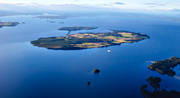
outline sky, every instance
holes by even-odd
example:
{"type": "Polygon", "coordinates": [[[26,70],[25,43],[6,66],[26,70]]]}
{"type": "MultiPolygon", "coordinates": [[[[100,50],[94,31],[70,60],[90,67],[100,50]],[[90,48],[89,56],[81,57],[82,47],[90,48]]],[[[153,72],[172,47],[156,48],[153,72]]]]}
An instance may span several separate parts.
{"type": "Polygon", "coordinates": [[[25,8],[26,9],[47,9],[57,10],[59,8],[63,9],[64,8],[83,8],[90,9],[88,8],[96,9],[102,8],[111,9],[122,10],[126,10],[149,11],[176,11],[180,12],[180,0],[0,0],[0,9],[3,10],[8,10],[15,9],[13,10],[25,8]]]}

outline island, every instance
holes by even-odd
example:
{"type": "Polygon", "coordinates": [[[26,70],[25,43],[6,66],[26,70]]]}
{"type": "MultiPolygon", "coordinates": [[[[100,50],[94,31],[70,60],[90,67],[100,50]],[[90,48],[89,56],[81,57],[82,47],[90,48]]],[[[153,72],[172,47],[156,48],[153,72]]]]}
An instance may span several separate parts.
{"type": "Polygon", "coordinates": [[[7,27],[16,26],[20,23],[18,22],[0,22],[0,28],[3,27],[7,27]]]}
{"type": "Polygon", "coordinates": [[[96,74],[99,74],[100,72],[100,70],[98,69],[94,69],[94,71],[92,71],[96,74]]]}
{"type": "Polygon", "coordinates": [[[151,85],[149,86],[151,86],[155,89],[159,89],[160,87],[160,83],[162,80],[162,79],[158,77],[151,76],[145,80],[151,85]]]}
{"type": "Polygon", "coordinates": [[[97,27],[92,27],[78,26],[75,26],[71,27],[62,27],[57,30],[59,30],[68,31],[67,35],[71,33],[73,31],[86,30],[91,30],[99,28],[97,27]]]}
{"type": "Polygon", "coordinates": [[[48,49],[61,50],[77,50],[84,49],[95,48],[111,46],[115,45],[119,45],[123,43],[130,43],[137,42],[142,40],[147,39],[150,37],[144,34],[137,33],[124,31],[111,31],[113,32],[99,33],[80,33],[67,35],[63,37],[57,37],[39,38],[38,40],[32,41],[31,42],[34,46],[43,47],[48,49]]]}
{"type": "Polygon", "coordinates": [[[167,74],[169,76],[174,76],[176,74],[174,70],[172,69],[175,67],[180,64],[180,58],[178,58],[173,56],[172,58],[171,56],[171,58],[160,61],[154,61],[153,64],[149,65],[148,68],[152,70],[160,73],[161,74],[167,74]]]}

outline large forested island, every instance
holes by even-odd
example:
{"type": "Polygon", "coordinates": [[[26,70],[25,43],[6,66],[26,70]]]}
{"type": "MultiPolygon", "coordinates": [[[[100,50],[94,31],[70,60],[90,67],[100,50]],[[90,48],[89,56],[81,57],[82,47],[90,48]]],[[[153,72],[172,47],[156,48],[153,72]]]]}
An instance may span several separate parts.
{"type": "Polygon", "coordinates": [[[18,22],[0,22],[0,28],[3,27],[15,26],[19,24],[18,22]]]}
{"type": "Polygon", "coordinates": [[[34,45],[40,47],[44,47],[49,49],[60,50],[71,50],[86,49],[90,48],[105,47],[115,45],[120,45],[122,43],[131,43],[135,42],[149,38],[147,35],[143,34],[130,32],[124,31],[111,31],[113,32],[101,33],[83,33],[73,34],[67,35],[63,37],[57,37],[39,38],[38,40],[32,41],[30,42],[34,45]]]}

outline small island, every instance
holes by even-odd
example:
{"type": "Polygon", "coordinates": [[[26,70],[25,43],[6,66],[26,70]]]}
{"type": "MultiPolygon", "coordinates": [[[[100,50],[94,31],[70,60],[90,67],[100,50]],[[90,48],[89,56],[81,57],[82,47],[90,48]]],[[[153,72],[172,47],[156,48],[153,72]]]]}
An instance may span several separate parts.
{"type": "Polygon", "coordinates": [[[86,49],[93,48],[104,47],[116,45],[119,45],[123,43],[131,43],[143,40],[148,38],[150,37],[144,34],[137,33],[124,31],[111,31],[113,32],[101,33],[83,33],[73,34],[67,35],[63,37],[57,37],[39,38],[38,40],[32,41],[31,42],[34,46],[43,47],[50,49],[59,50],[73,50],[86,49]]]}
{"type": "Polygon", "coordinates": [[[180,64],[180,58],[174,57],[175,56],[171,57],[171,58],[160,61],[154,61],[153,64],[149,65],[148,68],[155,71],[159,72],[161,74],[166,74],[170,76],[174,76],[176,74],[174,70],[173,72],[173,68],[180,64]]]}
{"type": "Polygon", "coordinates": [[[64,27],[57,29],[59,30],[72,31],[85,30],[90,30],[97,29],[97,27],[83,27],[79,26],[75,26],[73,27],[64,27]]]}
{"type": "Polygon", "coordinates": [[[36,16],[36,18],[45,19],[66,19],[68,16],[55,15],[42,15],[40,16],[36,16]]]}
{"type": "Polygon", "coordinates": [[[7,27],[16,26],[20,23],[18,22],[0,22],[0,28],[3,27],[7,27]]]}
{"type": "Polygon", "coordinates": [[[90,27],[78,26],[75,26],[71,27],[64,27],[57,29],[59,30],[68,31],[67,35],[71,33],[73,31],[86,30],[91,30],[99,28],[97,27],[90,27]]]}

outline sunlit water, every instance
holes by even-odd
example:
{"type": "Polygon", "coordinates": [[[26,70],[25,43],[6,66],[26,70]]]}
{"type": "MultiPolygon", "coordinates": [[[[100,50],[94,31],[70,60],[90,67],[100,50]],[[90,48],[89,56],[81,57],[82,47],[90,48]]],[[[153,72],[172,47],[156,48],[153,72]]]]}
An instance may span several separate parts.
{"type": "MultiPolygon", "coordinates": [[[[124,98],[128,97],[135,98],[135,97],[139,98],[143,97],[140,89],[142,85],[147,84],[146,79],[150,76],[158,76],[162,78],[161,86],[169,90],[173,90],[180,91],[180,79],[176,75],[176,78],[163,75],[153,71],[151,71],[146,67],[151,63],[146,61],[160,60],[174,56],[180,57],[180,44],[179,46],[180,38],[180,22],[170,19],[146,15],[126,15],[119,13],[114,14],[107,14],[91,16],[74,17],[70,17],[66,19],[44,19],[34,18],[34,16],[16,16],[0,17],[0,21],[6,21],[25,22],[25,24],[21,24],[15,27],[6,27],[0,28],[0,94],[1,98],[44,98],[82,97],[117,98],[124,98]],[[59,31],[56,29],[66,26],[95,26],[99,27],[98,29],[89,31],[78,31],[81,32],[106,32],[112,29],[119,30],[124,30],[146,34],[150,36],[150,39],[145,40],[135,43],[123,44],[119,46],[114,46],[103,48],[98,48],[82,50],[72,50],[68,51],[60,50],[51,50],[34,46],[29,41],[35,40],[41,37],[45,37],[62,36],[66,35],[67,31],[59,31]],[[100,74],[96,75],[92,72],[96,68],[100,69],[100,74]],[[106,53],[109,48],[112,53],[106,53]],[[55,23],[47,22],[49,21],[55,21],[55,23]],[[88,81],[92,84],[88,86],[88,81]]],[[[177,74],[180,70],[176,68],[177,74]]],[[[72,32],[72,34],[79,32],[72,32]]]]}

